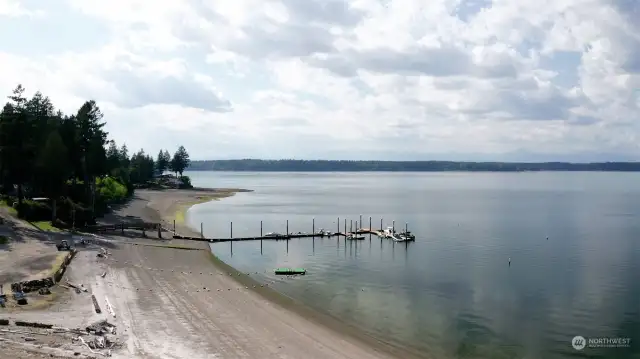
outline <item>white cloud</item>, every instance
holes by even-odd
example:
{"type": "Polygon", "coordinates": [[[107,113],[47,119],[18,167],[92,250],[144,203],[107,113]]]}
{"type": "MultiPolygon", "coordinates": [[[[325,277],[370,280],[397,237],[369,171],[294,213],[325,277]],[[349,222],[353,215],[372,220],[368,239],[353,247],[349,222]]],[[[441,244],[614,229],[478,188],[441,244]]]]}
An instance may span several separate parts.
{"type": "Polygon", "coordinates": [[[86,98],[96,99],[105,113],[109,131],[117,141],[155,153],[161,148],[185,144],[193,158],[265,157],[334,158],[460,158],[513,158],[510,154],[542,153],[583,159],[586,155],[603,153],[622,158],[639,158],[640,82],[640,6],[629,0],[433,0],[244,0],[228,1],[180,0],[165,2],[142,0],[53,1],[48,2],[0,0],[0,24],[20,19],[23,31],[0,37],[5,46],[0,46],[0,88],[7,95],[18,82],[31,91],[41,90],[65,111],[74,111],[86,98]],[[63,38],[54,30],[62,27],[74,29],[63,38]],[[91,22],[91,33],[82,33],[91,22]],[[51,29],[50,34],[37,31],[43,28],[51,29]]]}

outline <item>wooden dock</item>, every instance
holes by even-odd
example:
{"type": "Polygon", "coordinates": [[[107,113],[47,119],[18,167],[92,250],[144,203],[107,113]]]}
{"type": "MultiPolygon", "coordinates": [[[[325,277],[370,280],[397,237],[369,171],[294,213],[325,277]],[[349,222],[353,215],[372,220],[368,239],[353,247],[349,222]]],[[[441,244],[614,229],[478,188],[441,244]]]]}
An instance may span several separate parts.
{"type": "MultiPolygon", "coordinates": [[[[143,236],[147,237],[146,232],[153,232],[157,231],[158,238],[162,238],[162,234],[168,232],[170,238],[207,242],[215,242],[250,241],[254,240],[267,241],[272,241],[289,240],[297,238],[318,238],[347,237],[353,235],[361,235],[368,234],[383,237],[383,231],[370,228],[354,228],[350,231],[346,231],[346,220],[345,223],[345,231],[339,232],[331,232],[323,231],[315,233],[305,233],[301,232],[276,235],[264,235],[248,237],[233,237],[232,223],[231,226],[231,233],[230,237],[224,238],[207,238],[202,235],[198,237],[186,236],[181,235],[173,230],[163,227],[162,223],[152,223],[140,221],[132,221],[115,224],[86,226],[80,229],[80,231],[97,233],[116,232],[120,232],[124,234],[125,230],[132,230],[141,231],[143,236]]],[[[288,220],[287,222],[287,230],[288,228],[288,220]]],[[[261,232],[262,230],[262,222],[261,224],[261,232]]]]}

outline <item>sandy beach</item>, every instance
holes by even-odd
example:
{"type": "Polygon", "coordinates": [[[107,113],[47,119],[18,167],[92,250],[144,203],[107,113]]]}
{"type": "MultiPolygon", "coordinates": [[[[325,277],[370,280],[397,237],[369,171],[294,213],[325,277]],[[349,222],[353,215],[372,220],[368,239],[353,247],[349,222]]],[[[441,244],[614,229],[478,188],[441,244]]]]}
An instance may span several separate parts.
{"type": "MultiPolygon", "coordinates": [[[[106,320],[117,327],[117,333],[109,341],[117,343],[109,353],[115,358],[407,358],[419,358],[418,354],[376,339],[331,317],[312,310],[252,280],[250,273],[240,273],[215,258],[208,249],[207,243],[182,240],[163,240],[113,236],[91,236],[93,244],[79,251],[65,275],[71,283],[81,283],[88,291],[79,293],[60,287],[53,288],[58,300],[47,309],[0,312],[0,319],[35,321],[65,328],[81,328],[100,320],[106,320]],[[103,308],[102,313],[96,313],[91,298],[92,293],[103,308]],[[100,246],[111,252],[104,258],[95,256],[100,246]],[[164,246],[189,247],[184,249],[169,248],[164,246]]],[[[237,189],[219,190],[138,190],[134,199],[106,218],[106,222],[132,218],[162,222],[171,229],[175,218],[177,233],[194,235],[181,217],[190,205],[233,195],[237,189]]],[[[0,331],[0,356],[17,357],[17,353],[27,353],[36,359],[41,353],[63,357],[99,357],[107,353],[101,348],[93,353],[68,331],[59,333],[39,333],[40,329],[29,329],[31,340],[25,344],[24,334],[0,331]]],[[[12,325],[7,330],[16,331],[12,325]]]]}

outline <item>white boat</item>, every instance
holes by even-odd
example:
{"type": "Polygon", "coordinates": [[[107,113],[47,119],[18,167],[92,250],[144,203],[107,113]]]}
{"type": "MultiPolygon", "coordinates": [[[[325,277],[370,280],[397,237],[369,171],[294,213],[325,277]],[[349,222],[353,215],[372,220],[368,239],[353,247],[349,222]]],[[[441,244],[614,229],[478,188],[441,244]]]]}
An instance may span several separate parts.
{"type": "Polygon", "coordinates": [[[384,238],[392,238],[395,233],[395,229],[394,231],[393,227],[387,227],[382,233],[384,238]]]}
{"type": "Polygon", "coordinates": [[[415,235],[413,234],[409,231],[406,231],[399,233],[399,235],[402,238],[407,241],[415,241],[415,235]]]}
{"type": "Polygon", "coordinates": [[[351,240],[363,240],[366,238],[363,236],[354,234],[350,234],[346,236],[346,239],[351,240]]]}
{"type": "Polygon", "coordinates": [[[410,241],[410,239],[397,233],[393,233],[389,238],[396,242],[403,242],[410,241]]]}
{"type": "Polygon", "coordinates": [[[315,234],[319,235],[317,236],[326,237],[324,236],[329,237],[333,235],[334,234],[330,232],[323,229],[321,229],[315,234]]]}

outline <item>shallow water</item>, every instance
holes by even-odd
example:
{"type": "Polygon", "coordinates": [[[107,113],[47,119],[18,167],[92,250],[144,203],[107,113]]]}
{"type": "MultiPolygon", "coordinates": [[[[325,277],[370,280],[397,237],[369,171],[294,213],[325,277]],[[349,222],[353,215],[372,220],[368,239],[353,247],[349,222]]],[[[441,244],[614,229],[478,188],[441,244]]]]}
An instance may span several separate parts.
{"type": "Polygon", "coordinates": [[[260,281],[275,281],[277,290],[383,338],[416,348],[431,357],[444,358],[636,358],[640,357],[640,285],[637,279],[640,263],[640,174],[625,173],[257,173],[193,172],[188,174],[195,186],[248,188],[256,191],[197,206],[188,211],[188,223],[199,230],[201,221],[207,237],[230,237],[232,220],[234,237],[259,235],[262,220],[264,232],[285,232],[288,219],[290,232],[312,231],[312,217],[316,228],[332,229],[344,228],[344,218],[355,221],[362,217],[366,228],[371,215],[373,227],[390,226],[395,219],[397,229],[407,225],[417,236],[416,243],[400,244],[372,237],[359,242],[330,239],[223,243],[211,246],[218,257],[242,271],[256,273],[260,281]],[[588,337],[631,337],[631,348],[573,349],[571,339],[577,335],[588,337]],[[305,267],[309,274],[291,279],[274,277],[273,268],[283,266],[305,267]]]}

